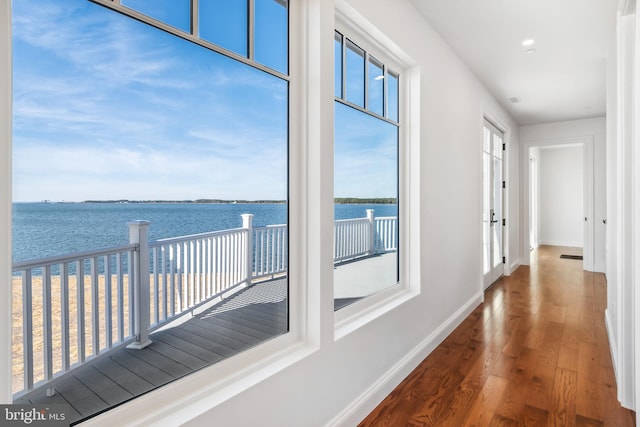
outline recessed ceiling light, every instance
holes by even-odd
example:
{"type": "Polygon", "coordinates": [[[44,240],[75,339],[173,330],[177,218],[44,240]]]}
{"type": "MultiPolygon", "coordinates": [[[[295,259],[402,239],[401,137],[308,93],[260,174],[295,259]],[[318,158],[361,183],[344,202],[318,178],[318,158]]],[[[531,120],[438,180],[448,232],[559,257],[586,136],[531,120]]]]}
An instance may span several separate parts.
{"type": "Polygon", "coordinates": [[[533,39],[526,39],[521,42],[521,45],[525,47],[532,46],[535,42],[535,40],[533,39]]]}

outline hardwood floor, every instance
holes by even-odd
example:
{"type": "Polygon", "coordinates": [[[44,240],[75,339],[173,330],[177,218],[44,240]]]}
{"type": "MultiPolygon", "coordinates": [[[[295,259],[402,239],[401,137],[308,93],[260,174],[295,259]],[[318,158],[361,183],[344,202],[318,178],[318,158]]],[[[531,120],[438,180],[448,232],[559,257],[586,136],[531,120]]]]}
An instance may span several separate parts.
{"type": "Polygon", "coordinates": [[[618,427],[635,426],[635,413],[621,407],[616,397],[616,387],[605,326],[606,286],[604,274],[583,272],[581,261],[560,258],[560,254],[576,254],[571,248],[543,247],[532,253],[531,267],[521,266],[512,276],[501,279],[486,292],[485,301],[362,422],[359,426],[453,426],[605,426],[618,427]]]}

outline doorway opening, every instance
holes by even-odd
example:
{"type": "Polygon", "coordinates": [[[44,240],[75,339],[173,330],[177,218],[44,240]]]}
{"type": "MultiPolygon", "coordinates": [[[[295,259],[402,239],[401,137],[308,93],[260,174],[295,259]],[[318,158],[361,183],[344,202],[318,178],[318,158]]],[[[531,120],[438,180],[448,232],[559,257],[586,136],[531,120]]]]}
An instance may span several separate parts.
{"type": "Polygon", "coordinates": [[[528,206],[524,211],[529,225],[525,239],[524,260],[529,260],[530,251],[541,246],[551,246],[561,248],[563,254],[576,259],[583,257],[582,268],[592,272],[594,263],[593,196],[593,163],[593,145],[592,141],[581,138],[572,140],[533,142],[526,144],[523,154],[523,161],[526,168],[522,176],[528,181],[523,183],[523,190],[527,192],[523,197],[528,206]]]}

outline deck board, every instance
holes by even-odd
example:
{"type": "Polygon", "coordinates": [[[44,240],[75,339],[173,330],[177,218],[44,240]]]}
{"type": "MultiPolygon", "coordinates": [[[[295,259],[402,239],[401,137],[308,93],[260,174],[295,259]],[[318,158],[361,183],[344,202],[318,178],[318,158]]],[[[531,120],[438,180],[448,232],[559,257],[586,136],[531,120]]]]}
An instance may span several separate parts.
{"type": "Polygon", "coordinates": [[[222,325],[220,321],[214,322],[208,322],[198,318],[194,318],[189,322],[192,327],[196,327],[208,331],[217,333],[224,336],[228,336],[240,342],[250,345],[254,345],[259,342],[261,342],[264,337],[261,338],[250,335],[249,334],[229,326],[222,325]]]}
{"type": "Polygon", "coordinates": [[[156,386],[165,384],[175,378],[157,367],[141,359],[135,357],[125,351],[114,353],[111,359],[115,361],[125,368],[134,373],[135,375],[156,386]]]}
{"type": "Polygon", "coordinates": [[[55,384],[56,394],[50,397],[46,397],[46,389],[41,387],[15,400],[15,403],[50,404],[61,403],[70,405],[70,423],[75,423],[162,385],[236,354],[287,331],[286,278],[258,284],[241,291],[179,325],[152,333],[150,337],[152,343],[143,350],[121,348],[98,357],[86,364],[75,368],[55,384]]]}
{"type": "Polygon", "coordinates": [[[99,370],[92,367],[89,369],[82,369],[74,375],[81,383],[91,385],[91,391],[103,400],[110,405],[114,405],[131,398],[133,394],[124,389],[113,380],[99,370]]]}
{"type": "Polygon", "coordinates": [[[188,322],[183,327],[184,330],[199,336],[207,340],[218,342],[235,352],[241,351],[251,346],[251,344],[236,338],[236,337],[231,330],[227,333],[213,330],[210,328],[190,322],[188,322]]]}

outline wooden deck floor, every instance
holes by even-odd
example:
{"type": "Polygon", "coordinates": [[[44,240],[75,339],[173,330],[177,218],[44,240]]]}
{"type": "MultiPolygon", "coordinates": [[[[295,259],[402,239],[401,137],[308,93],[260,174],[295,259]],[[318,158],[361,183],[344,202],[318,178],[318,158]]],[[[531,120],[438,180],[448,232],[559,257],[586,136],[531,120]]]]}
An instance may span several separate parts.
{"type": "Polygon", "coordinates": [[[62,403],[70,406],[72,423],[80,421],[156,388],[284,333],[288,330],[286,278],[260,283],[244,290],[176,327],[151,334],[153,343],[143,350],[132,350],[124,348],[77,368],[56,386],[56,395],[47,398],[45,389],[36,390],[13,403],[51,404],[62,403]]]}
{"type": "Polygon", "coordinates": [[[597,426],[628,427],[635,426],[635,413],[621,407],[616,397],[616,386],[604,320],[606,304],[606,284],[603,274],[583,272],[581,261],[560,259],[560,253],[567,253],[568,248],[543,247],[534,253],[531,267],[521,266],[512,276],[501,279],[486,292],[485,301],[362,422],[359,426],[452,426],[597,426]]]}

